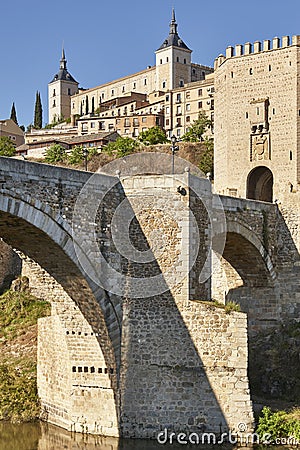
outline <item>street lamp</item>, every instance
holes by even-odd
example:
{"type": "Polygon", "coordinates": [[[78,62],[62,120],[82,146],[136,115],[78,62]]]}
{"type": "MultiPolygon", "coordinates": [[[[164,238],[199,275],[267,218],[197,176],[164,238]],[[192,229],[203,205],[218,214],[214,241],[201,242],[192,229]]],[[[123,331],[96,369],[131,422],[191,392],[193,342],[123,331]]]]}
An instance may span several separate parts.
{"type": "Polygon", "coordinates": [[[85,164],[85,171],[89,170],[88,169],[87,167],[88,163],[88,156],[89,152],[87,148],[85,147],[83,147],[83,153],[85,164]]]}
{"type": "Polygon", "coordinates": [[[175,144],[177,143],[177,139],[175,135],[173,134],[171,137],[171,142],[172,144],[170,148],[172,152],[172,174],[174,174],[175,156],[175,152],[179,150],[179,147],[175,144]]]}

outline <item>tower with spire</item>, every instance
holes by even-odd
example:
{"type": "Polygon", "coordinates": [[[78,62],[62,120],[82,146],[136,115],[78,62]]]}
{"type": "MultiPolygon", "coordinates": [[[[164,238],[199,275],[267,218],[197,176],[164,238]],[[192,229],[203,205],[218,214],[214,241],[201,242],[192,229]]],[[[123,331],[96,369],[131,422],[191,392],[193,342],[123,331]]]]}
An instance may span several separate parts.
{"type": "Polygon", "coordinates": [[[67,60],[66,60],[64,48],[62,50],[62,55],[60,61],[60,65],[58,73],[54,75],[53,79],[48,85],[48,123],[54,123],[58,121],[63,118],[65,119],[71,117],[71,96],[78,92],[78,83],[67,70],[67,60]]]}
{"type": "Polygon", "coordinates": [[[191,82],[191,56],[192,52],[179,36],[177,30],[178,26],[176,20],[174,7],[172,10],[172,17],[169,30],[169,34],[162,44],[155,53],[156,55],[156,91],[163,91],[177,88],[187,83],[191,82]]]}

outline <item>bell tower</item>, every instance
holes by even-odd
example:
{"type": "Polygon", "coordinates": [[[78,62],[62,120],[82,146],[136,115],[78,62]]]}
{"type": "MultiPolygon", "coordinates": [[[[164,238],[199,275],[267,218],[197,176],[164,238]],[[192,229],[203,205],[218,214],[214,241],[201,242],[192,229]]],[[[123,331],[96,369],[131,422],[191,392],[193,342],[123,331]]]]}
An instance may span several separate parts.
{"type": "Polygon", "coordinates": [[[78,83],[67,70],[67,61],[65,57],[65,52],[62,48],[62,55],[60,61],[60,67],[58,72],[51,81],[48,85],[48,119],[49,123],[54,123],[61,119],[70,117],[71,113],[71,96],[78,92],[78,83]]]}
{"type": "Polygon", "coordinates": [[[187,83],[191,82],[191,54],[192,52],[178,35],[177,27],[178,27],[175,16],[175,11],[173,7],[172,13],[172,17],[169,30],[169,34],[157,51],[155,52],[156,56],[156,90],[165,91],[177,88],[187,83]]]}

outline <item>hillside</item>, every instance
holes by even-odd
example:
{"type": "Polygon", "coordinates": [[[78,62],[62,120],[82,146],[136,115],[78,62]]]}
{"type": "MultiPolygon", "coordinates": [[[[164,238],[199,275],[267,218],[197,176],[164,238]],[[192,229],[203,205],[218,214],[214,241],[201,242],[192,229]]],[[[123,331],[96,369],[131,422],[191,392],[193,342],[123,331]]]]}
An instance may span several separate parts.
{"type": "Polygon", "coordinates": [[[0,296],[0,420],[9,420],[13,422],[29,421],[37,418],[39,411],[39,407],[37,395],[36,381],[37,319],[50,314],[50,303],[39,300],[30,294],[29,290],[25,288],[25,291],[14,291],[10,290],[0,296]]]}

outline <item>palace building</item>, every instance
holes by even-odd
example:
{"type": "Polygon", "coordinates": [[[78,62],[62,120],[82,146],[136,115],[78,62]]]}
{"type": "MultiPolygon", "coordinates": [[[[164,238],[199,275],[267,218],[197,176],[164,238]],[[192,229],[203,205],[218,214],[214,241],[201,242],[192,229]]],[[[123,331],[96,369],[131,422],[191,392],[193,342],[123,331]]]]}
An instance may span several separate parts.
{"type": "Polygon", "coordinates": [[[197,119],[200,110],[205,110],[211,118],[213,110],[213,68],[192,63],[191,57],[192,51],[179,36],[175,13],[173,9],[168,36],[155,53],[156,65],[136,73],[90,89],[79,89],[77,82],[67,70],[64,50],[60,63],[60,69],[48,86],[49,124],[64,118],[71,117],[73,126],[77,122],[79,134],[96,133],[100,131],[116,131],[123,136],[136,137],[141,132],[155,126],[159,126],[167,131],[170,137],[173,133],[179,138],[187,131],[193,120],[197,119]]]}

